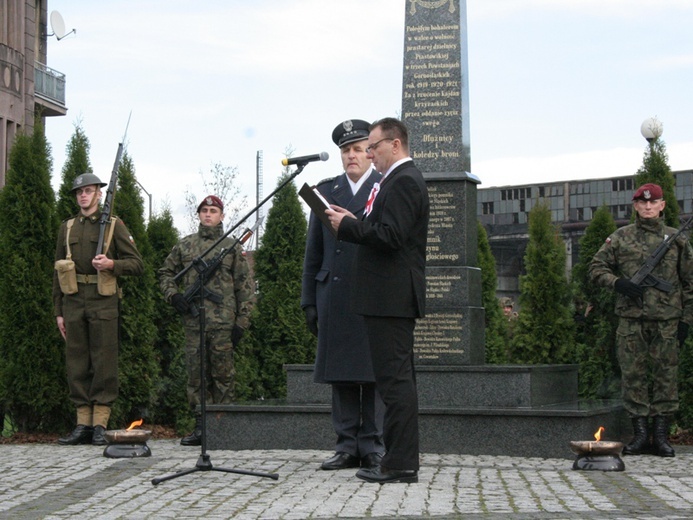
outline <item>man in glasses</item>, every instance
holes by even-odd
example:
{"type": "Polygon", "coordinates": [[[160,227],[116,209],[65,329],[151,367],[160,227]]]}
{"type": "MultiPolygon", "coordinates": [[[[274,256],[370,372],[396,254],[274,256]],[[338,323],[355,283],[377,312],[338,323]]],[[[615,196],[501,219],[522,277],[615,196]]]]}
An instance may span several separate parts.
{"type": "MultiPolygon", "coordinates": [[[[363,317],[350,310],[349,295],[355,274],[351,269],[357,245],[336,239],[315,214],[311,213],[307,239],[303,273],[301,306],[305,311],[307,327],[318,339],[314,376],[314,382],[332,384],[332,422],[337,438],[335,454],[320,465],[322,470],[337,470],[349,468],[372,468],[379,465],[383,450],[382,435],[384,406],[375,386],[375,382],[363,317]]],[[[319,182],[317,188],[328,202],[347,208],[359,218],[362,214],[373,187],[382,176],[374,169],[366,151],[369,133],[369,122],[354,119],[343,121],[333,130],[332,140],[339,147],[344,174],[319,182]]]]}
{"type": "Polygon", "coordinates": [[[395,118],[384,118],[372,124],[369,132],[367,152],[375,168],[383,174],[382,181],[371,191],[362,220],[342,207],[334,206],[326,211],[338,239],[358,244],[354,266],[355,272],[351,292],[352,310],[364,316],[377,387],[386,407],[384,423],[384,440],[386,452],[379,466],[372,468],[361,468],[355,476],[372,483],[418,482],[419,457],[418,404],[414,367],[414,331],[416,318],[424,317],[425,295],[425,254],[430,207],[426,183],[409,155],[407,127],[395,118]]]}
{"type": "Polygon", "coordinates": [[[99,272],[117,277],[124,275],[142,275],[143,262],[131,236],[124,223],[115,217],[107,224],[104,239],[104,251],[96,251],[100,230],[100,211],[101,188],[106,185],[95,174],[87,173],[77,176],[72,189],[80,210],[77,216],[62,222],[58,235],[55,258],[56,264],[53,286],[54,311],[58,328],[66,343],[66,370],[70,398],[77,408],[77,426],[70,434],[58,440],[58,444],[67,445],[87,444],[102,445],[108,444],[103,434],[107,428],[112,405],[118,395],[119,292],[114,282],[113,290],[106,290],[99,281],[99,272]]]}
{"type": "Polygon", "coordinates": [[[693,251],[687,237],[680,235],[651,274],[656,278],[671,285],[672,290],[668,292],[650,284],[644,287],[630,280],[661,242],[678,231],[665,225],[662,214],[666,204],[660,185],[649,183],[638,188],[633,195],[633,206],[636,213],[635,223],[621,228],[610,235],[591,261],[590,276],[594,284],[613,288],[617,293],[615,311],[619,318],[617,337],[618,358],[622,374],[622,394],[624,406],[632,421],[634,438],[623,450],[623,454],[636,455],[652,451],[661,457],[672,457],[676,454],[668,442],[668,431],[671,419],[679,406],[677,384],[678,350],[687,337],[689,325],[693,320],[693,251]],[[652,417],[652,429],[648,422],[652,417]]]}

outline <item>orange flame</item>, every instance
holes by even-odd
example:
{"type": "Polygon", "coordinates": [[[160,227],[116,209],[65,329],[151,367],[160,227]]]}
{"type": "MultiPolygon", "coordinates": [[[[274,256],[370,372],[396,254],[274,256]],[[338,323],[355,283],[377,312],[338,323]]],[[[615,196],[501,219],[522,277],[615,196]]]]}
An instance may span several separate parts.
{"type": "Polygon", "coordinates": [[[601,433],[606,429],[602,426],[600,426],[596,433],[593,435],[598,443],[601,439],[601,433]]]}
{"type": "Polygon", "coordinates": [[[143,423],[143,419],[141,419],[131,423],[131,425],[125,430],[128,431],[129,431],[138,426],[142,425],[143,423]]]}

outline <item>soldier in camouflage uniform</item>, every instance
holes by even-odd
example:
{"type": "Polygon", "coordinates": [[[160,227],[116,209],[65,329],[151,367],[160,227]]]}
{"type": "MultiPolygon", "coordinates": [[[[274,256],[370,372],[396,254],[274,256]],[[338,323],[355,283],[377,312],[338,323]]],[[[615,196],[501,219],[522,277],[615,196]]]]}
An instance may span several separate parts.
{"type": "MultiPolygon", "coordinates": [[[[247,261],[239,243],[235,248],[224,257],[223,264],[206,283],[204,287],[223,297],[221,303],[216,303],[207,298],[204,302],[206,319],[205,330],[206,363],[208,380],[205,384],[206,404],[228,404],[232,402],[234,378],[233,350],[249,325],[249,317],[254,301],[254,286],[247,261]]],[[[189,313],[190,306],[181,293],[196,282],[199,273],[193,268],[189,270],[178,285],[174,279],[176,275],[189,265],[223,235],[223,202],[217,197],[211,194],[201,202],[197,209],[200,222],[198,232],[185,237],[174,247],[159,271],[160,285],[165,298],[183,316],[186,339],[186,355],[188,375],[187,395],[190,406],[194,411],[200,403],[200,358],[199,354],[200,338],[199,318],[189,313]]],[[[196,412],[196,424],[192,433],[181,440],[181,445],[192,446],[201,445],[201,415],[196,412]]],[[[234,244],[234,239],[226,238],[205,259],[210,260],[223,248],[228,249],[234,244]]]]}
{"type": "MultiPolygon", "coordinates": [[[[117,277],[123,275],[142,275],[143,263],[131,235],[122,221],[115,218],[112,238],[108,244],[107,255],[97,254],[96,248],[100,232],[100,209],[101,187],[105,186],[95,174],[82,174],[75,179],[72,189],[81,211],[76,217],[63,221],[58,234],[55,261],[72,259],[76,272],[77,292],[63,295],[56,270],[52,292],[57,325],[66,343],[66,369],[70,398],[77,408],[77,426],[71,434],[58,440],[61,445],[88,444],[107,445],[104,435],[110,415],[111,406],[118,396],[119,292],[108,296],[99,295],[97,276],[98,271],[110,271],[117,277]]],[[[111,224],[105,228],[108,236],[111,224]]]]}
{"type": "Polygon", "coordinates": [[[687,238],[681,234],[652,273],[657,278],[673,285],[673,292],[667,293],[655,287],[637,285],[630,280],[665,237],[678,232],[675,228],[665,226],[662,216],[665,204],[661,187],[655,184],[645,184],[636,190],[633,197],[636,222],[619,229],[610,235],[592,260],[589,271],[591,280],[597,285],[614,288],[618,294],[615,309],[619,319],[617,334],[618,358],[622,373],[622,393],[624,405],[633,422],[634,438],[624,449],[623,454],[640,454],[652,450],[660,456],[672,458],[675,454],[668,442],[668,431],[671,417],[678,409],[679,403],[677,385],[678,350],[687,337],[689,325],[693,320],[693,251],[687,238]],[[653,419],[652,429],[649,423],[649,416],[653,419]]]}

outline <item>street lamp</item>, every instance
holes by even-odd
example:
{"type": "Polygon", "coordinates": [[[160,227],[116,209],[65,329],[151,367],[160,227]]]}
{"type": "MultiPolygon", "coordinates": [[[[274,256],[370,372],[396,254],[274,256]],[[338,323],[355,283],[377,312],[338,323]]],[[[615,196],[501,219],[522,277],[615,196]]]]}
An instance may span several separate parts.
{"type": "Polygon", "coordinates": [[[658,139],[662,135],[663,131],[663,126],[661,122],[656,117],[652,117],[647,119],[642,123],[641,128],[641,134],[650,144],[658,139]]]}
{"type": "Polygon", "coordinates": [[[136,178],[135,181],[148,197],[149,199],[149,213],[148,222],[152,221],[151,220],[152,210],[152,196],[142,185],[136,178]]]}

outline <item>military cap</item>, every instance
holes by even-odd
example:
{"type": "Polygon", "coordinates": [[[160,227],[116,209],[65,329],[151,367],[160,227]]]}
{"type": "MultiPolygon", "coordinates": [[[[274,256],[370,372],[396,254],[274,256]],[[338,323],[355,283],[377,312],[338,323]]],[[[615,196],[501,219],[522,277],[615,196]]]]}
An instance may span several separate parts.
{"type": "Polygon", "coordinates": [[[73,186],[71,191],[74,191],[85,186],[93,185],[97,185],[101,187],[106,186],[106,183],[103,183],[97,176],[92,173],[85,173],[76,177],[73,182],[73,186]]]}
{"type": "Polygon", "coordinates": [[[332,140],[340,148],[345,145],[350,143],[367,139],[369,136],[370,123],[363,120],[354,119],[344,121],[335,127],[332,134],[332,140]]]}
{"type": "Polygon", "coordinates": [[[501,303],[503,307],[514,307],[514,303],[512,299],[508,297],[505,297],[501,298],[501,303]]]}
{"type": "Polygon", "coordinates": [[[651,183],[647,183],[638,188],[635,192],[632,199],[633,201],[638,200],[646,200],[644,201],[652,200],[663,199],[663,193],[662,189],[659,185],[651,183]]]}
{"type": "Polygon", "coordinates": [[[198,205],[197,212],[198,214],[203,206],[214,206],[219,208],[223,213],[224,205],[220,198],[214,195],[209,195],[198,205]]]}

